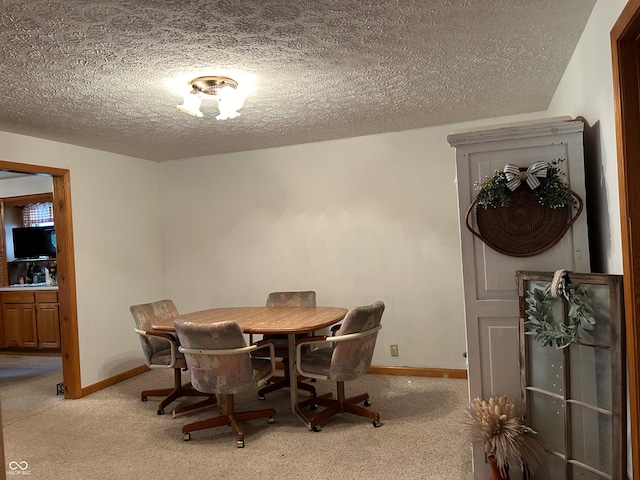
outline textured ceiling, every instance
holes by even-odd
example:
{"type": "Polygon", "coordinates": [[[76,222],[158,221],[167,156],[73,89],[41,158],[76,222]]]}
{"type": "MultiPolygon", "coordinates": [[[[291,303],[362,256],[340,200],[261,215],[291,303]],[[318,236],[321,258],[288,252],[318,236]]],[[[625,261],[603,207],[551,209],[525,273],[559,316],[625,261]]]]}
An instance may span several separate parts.
{"type": "Polygon", "coordinates": [[[0,130],[19,133],[157,161],[327,140],[437,125],[546,109],[596,0],[157,0],[153,1],[57,0],[1,0],[0,11],[0,130]],[[203,118],[190,117],[174,108],[182,99],[170,86],[201,75],[232,72],[241,85],[254,85],[239,118],[217,122],[214,102],[203,101],[203,118]]]}

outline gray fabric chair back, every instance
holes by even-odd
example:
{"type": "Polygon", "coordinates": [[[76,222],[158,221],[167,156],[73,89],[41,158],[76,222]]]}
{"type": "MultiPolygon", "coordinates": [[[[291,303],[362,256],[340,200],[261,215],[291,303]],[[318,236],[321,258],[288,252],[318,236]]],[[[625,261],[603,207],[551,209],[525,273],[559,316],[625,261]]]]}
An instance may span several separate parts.
{"type": "MultiPolygon", "coordinates": [[[[291,306],[312,307],[316,306],[316,291],[292,291],[290,292],[271,292],[268,296],[266,304],[267,307],[274,306],[291,306]]],[[[277,357],[288,357],[288,344],[287,335],[267,334],[262,336],[265,339],[275,340],[276,354],[277,357]]],[[[295,337],[300,338],[307,336],[304,334],[299,334],[295,337]]]]}
{"type": "MultiPolygon", "coordinates": [[[[336,342],[331,359],[329,378],[334,381],[348,381],[353,380],[367,372],[370,366],[377,338],[378,332],[376,333],[344,342],[336,342]]],[[[382,301],[377,301],[373,305],[357,307],[349,311],[342,322],[341,327],[335,335],[338,336],[365,331],[380,325],[385,306],[382,301]]]]}
{"type": "Polygon", "coordinates": [[[266,306],[301,306],[316,307],[316,291],[294,291],[292,292],[273,292],[268,295],[266,306]]]}
{"type": "MultiPolygon", "coordinates": [[[[228,355],[194,354],[186,353],[184,354],[191,377],[191,383],[198,390],[205,393],[228,394],[236,394],[250,387],[255,387],[255,383],[251,357],[249,353],[228,355]]],[[[238,324],[234,321],[227,321],[209,324],[202,324],[180,320],[176,320],[174,326],[181,346],[185,348],[218,350],[245,347],[246,343],[242,332],[238,324]]]]}
{"type": "MultiPolygon", "coordinates": [[[[130,307],[130,311],[135,321],[136,328],[143,331],[151,330],[152,325],[160,320],[166,320],[178,317],[178,312],[172,300],[165,299],[160,301],[144,304],[134,305],[130,307]]],[[[168,342],[159,338],[148,337],[140,335],[139,336],[146,362],[149,365],[154,354],[169,348],[168,342]]]]}

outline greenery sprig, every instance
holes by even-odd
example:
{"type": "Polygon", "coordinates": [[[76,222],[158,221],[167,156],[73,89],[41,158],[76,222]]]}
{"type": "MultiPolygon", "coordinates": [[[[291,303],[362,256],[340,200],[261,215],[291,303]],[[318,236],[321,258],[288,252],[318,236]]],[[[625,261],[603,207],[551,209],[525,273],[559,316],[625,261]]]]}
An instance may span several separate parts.
{"type": "MultiPolygon", "coordinates": [[[[539,199],[539,203],[550,208],[560,208],[568,205],[573,207],[577,203],[572,194],[569,184],[565,179],[567,175],[557,166],[566,159],[560,158],[547,163],[547,172],[546,177],[539,178],[540,184],[533,192],[539,199]]],[[[488,177],[483,181],[474,183],[478,191],[476,198],[477,204],[483,208],[493,207],[494,208],[507,206],[510,202],[510,198],[513,192],[507,187],[507,179],[504,172],[496,170],[492,175],[488,177]]],[[[529,188],[521,186],[518,188],[529,188]]]]}
{"type": "Polygon", "coordinates": [[[564,348],[582,337],[583,331],[593,330],[596,322],[593,316],[593,312],[589,300],[589,292],[584,285],[576,284],[569,284],[560,292],[569,304],[568,323],[553,319],[553,307],[560,297],[552,297],[549,283],[545,288],[528,291],[526,301],[529,307],[525,312],[527,316],[524,326],[528,332],[533,332],[536,340],[544,346],[554,346],[558,349],[564,348]]]}

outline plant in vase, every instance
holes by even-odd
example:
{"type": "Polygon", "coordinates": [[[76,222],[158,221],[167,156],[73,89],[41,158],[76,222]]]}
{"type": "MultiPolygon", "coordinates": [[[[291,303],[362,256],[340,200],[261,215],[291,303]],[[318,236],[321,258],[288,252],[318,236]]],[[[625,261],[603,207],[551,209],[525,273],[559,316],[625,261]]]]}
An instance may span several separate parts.
{"type": "Polygon", "coordinates": [[[537,433],[525,424],[524,415],[518,411],[513,401],[506,396],[491,396],[488,401],[477,398],[471,402],[466,411],[466,417],[462,420],[463,426],[464,442],[468,446],[475,442],[482,442],[483,448],[490,461],[494,461],[501,476],[492,478],[499,478],[508,479],[509,468],[515,468],[532,473],[539,463],[541,455],[546,451],[545,447],[536,437],[537,433]]]}

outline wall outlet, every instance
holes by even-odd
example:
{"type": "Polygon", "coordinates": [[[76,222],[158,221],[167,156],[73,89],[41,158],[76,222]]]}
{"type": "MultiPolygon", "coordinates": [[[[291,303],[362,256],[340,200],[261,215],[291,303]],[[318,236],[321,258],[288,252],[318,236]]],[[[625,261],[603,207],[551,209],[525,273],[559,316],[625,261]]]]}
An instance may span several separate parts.
{"type": "Polygon", "coordinates": [[[399,356],[398,344],[390,344],[390,346],[391,356],[395,356],[395,357],[399,356]]]}

